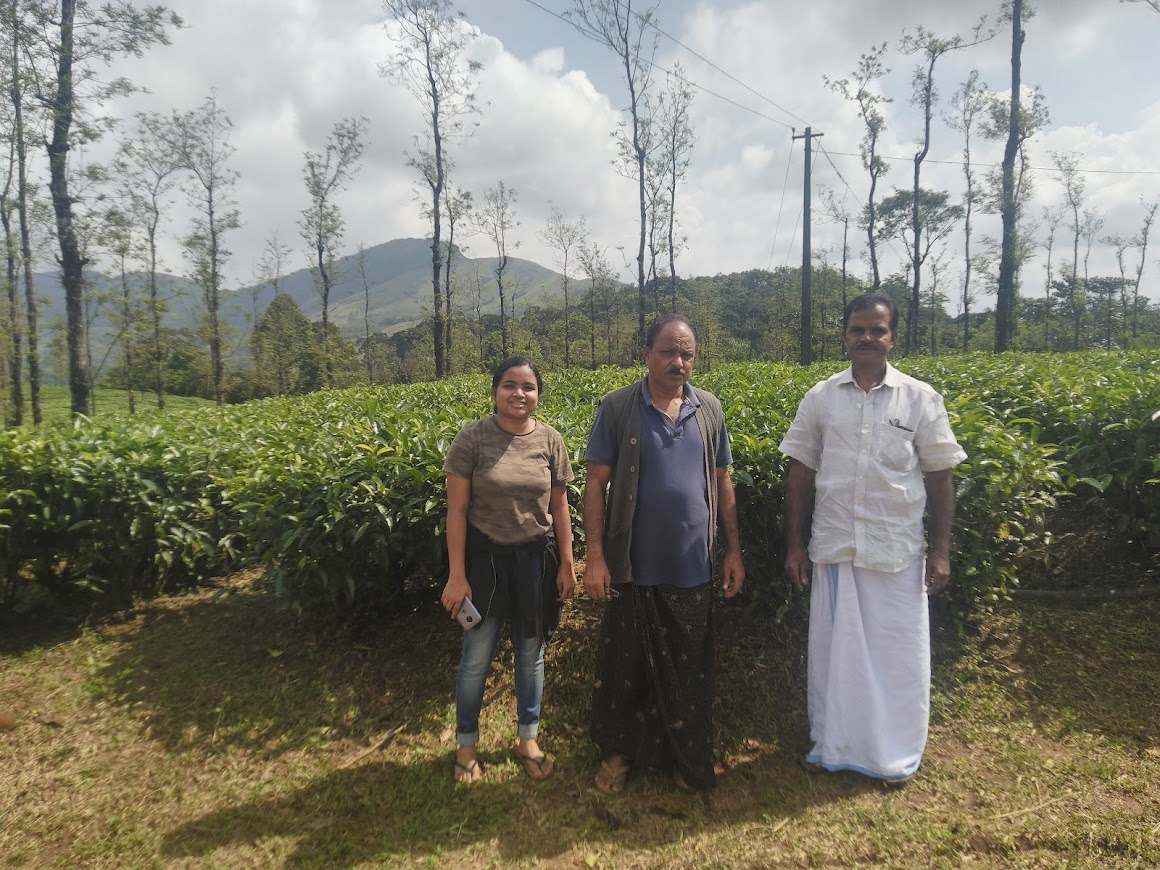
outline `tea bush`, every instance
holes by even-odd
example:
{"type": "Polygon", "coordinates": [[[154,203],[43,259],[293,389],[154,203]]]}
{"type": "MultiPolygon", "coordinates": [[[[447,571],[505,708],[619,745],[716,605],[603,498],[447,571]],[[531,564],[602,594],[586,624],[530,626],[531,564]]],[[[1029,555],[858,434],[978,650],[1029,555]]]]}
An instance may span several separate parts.
{"type": "MultiPolygon", "coordinates": [[[[475,376],[401,387],[362,388],[134,419],[83,420],[71,427],[0,431],[0,608],[21,608],[38,597],[57,601],[78,593],[101,594],[117,605],[252,566],[263,566],[265,579],[293,607],[360,609],[439,583],[445,571],[443,457],[458,428],[490,412],[489,379],[475,376]]],[[[970,457],[956,472],[958,500],[953,562],[960,601],[965,605],[1017,581],[1019,561],[1041,549],[1054,500],[1071,490],[1119,517],[1124,528],[1155,530],[1160,511],[1160,423],[1151,417],[1160,405],[1154,357],[1139,353],[977,356],[903,360],[898,365],[944,392],[953,428],[970,457]]],[[[842,366],[835,361],[807,368],[751,362],[717,368],[695,379],[723,399],[732,438],[743,545],[754,590],[776,602],[785,600],[780,524],[786,461],[776,449],[806,389],[842,366]]],[[[586,437],[600,395],[641,376],[641,370],[602,369],[549,373],[538,415],[561,431],[578,475],[568,495],[578,521],[586,437]]]]}

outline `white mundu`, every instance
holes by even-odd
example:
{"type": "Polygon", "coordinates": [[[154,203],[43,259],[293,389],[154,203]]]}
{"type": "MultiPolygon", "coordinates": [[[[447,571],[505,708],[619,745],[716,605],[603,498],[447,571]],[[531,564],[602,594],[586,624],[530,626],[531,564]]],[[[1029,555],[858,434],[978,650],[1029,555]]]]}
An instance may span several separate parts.
{"type": "Polygon", "coordinates": [[[805,762],[831,770],[852,770],[877,778],[900,781],[917,771],[926,745],[929,718],[930,646],[925,576],[923,515],[927,499],[924,474],[945,471],[967,458],[951,430],[941,395],[929,385],[903,374],[887,364],[881,383],[866,392],[856,383],[852,367],[816,385],[806,394],[779,450],[814,471],[814,509],[809,550],[812,568],[808,666],[808,705],[812,746],[805,762]]]}

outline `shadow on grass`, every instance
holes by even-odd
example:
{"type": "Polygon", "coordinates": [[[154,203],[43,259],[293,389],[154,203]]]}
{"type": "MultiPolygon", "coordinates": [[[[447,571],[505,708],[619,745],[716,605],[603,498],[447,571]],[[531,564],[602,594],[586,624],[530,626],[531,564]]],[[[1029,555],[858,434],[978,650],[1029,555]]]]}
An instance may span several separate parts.
{"type": "Polygon", "coordinates": [[[83,630],[79,620],[48,619],[30,620],[23,615],[9,615],[0,617],[0,656],[17,656],[36,648],[48,648],[74,640],[81,635],[83,630]]]}
{"type": "Polygon", "coordinates": [[[295,867],[349,867],[372,861],[412,862],[475,846],[486,848],[486,864],[551,860],[582,843],[587,850],[604,844],[627,850],[653,849],[678,842],[701,831],[721,830],[725,836],[744,836],[737,828],[751,822],[769,828],[806,812],[814,805],[850,797],[879,787],[854,775],[814,778],[799,769],[789,753],[776,750],[730,770],[714,792],[690,796],[677,791],[666,777],[648,773],[633,777],[623,796],[602,796],[589,787],[591,767],[568,754],[558,759],[557,776],[541,786],[530,783],[505,754],[481,753],[485,779],[469,788],[451,783],[450,759],[406,764],[384,762],[331,772],[292,794],[220,810],[168,832],[161,853],[170,860],[196,858],[228,861],[255,843],[277,854],[280,865],[295,867]]]}
{"type": "Polygon", "coordinates": [[[715,716],[718,752],[726,763],[716,791],[692,797],[677,791],[667,775],[645,771],[633,776],[623,796],[598,796],[590,782],[598,758],[587,734],[599,605],[583,599],[569,603],[561,631],[547,652],[544,746],[557,756],[557,776],[540,787],[530,783],[506,751],[494,751],[498,733],[514,735],[510,645],[503,643],[488,690],[481,755],[486,777],[474,788],[455,787],[451,775],[451,719],[460,634],[436,605],[406,617],[387,620],[373,634],[306,623],[276,609],[271,597],[247,591],[216,600],[206,597],[155,602],[127,623],[110,629],[109,655],[93,669],[90,692],[129,710],[166,749],[196,765],[196,755],[239,751],[269,759],[301,749],[307,755],[288,760],[277,796],[250,800],[208,814],[168,832],[163,848],[170,857],[218,856],[227,861],[257,843],[286,839],[290,866],[350,866],[363,861],[430,857],[477,843],[496,844],[505,860],[550,859],[582,841],[645,849],[675,843],[695,830],[771,825],[821,803],[840,801],[878,786],[855,775],[811,777],[797,766],[805,745],[803,625],[774,626],[730,604],[717,608],[718,688],[715,716]],[[360,759],[378,735],[398,731],[397,739],[360,759]]]}
{"type": "Polygon", "coordinates": [[[408,732],[437,728],[445,711],[459,649],[458,634],[447,626],[446,616],[435,609],[386,622],[370,641],[345,628],[299,620],[278,608],[275,600],[266,594],[246,592],[220,598],[174,599],[155,603],[119,630],[114,652],[93,671],[91,691],[100,698],[132,708],[146,720],[150,735],[171,749],[222,752],[238,747],[271,755],[341,739],[362,742],[387,728],[403,725],[408,732]]]}
{"type": "Polygon", "coordinates": [[[1053,729],[1094,731],[1117,741],[1146,747],[1160,744],[1160,647],[1155,630],[1160,617],[1160,601],[1147,601],[1054,605],[1039,602],[1020,604],[1013,609],[1018,639],[1010,659],[1023,676],[1022,689],[1013,700],[1026,707],[1033,721],[1053,729]]]}

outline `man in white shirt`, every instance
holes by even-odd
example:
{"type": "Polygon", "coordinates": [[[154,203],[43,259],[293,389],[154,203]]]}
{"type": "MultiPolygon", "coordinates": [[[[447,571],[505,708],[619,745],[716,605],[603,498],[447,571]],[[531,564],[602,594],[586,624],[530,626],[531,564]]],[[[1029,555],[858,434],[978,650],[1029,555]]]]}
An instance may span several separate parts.
{"type": "Polygon", "coordinates": [[[812,748],[805,758],[806,768],[829,771],[852,770],[892,783],[907,782],[917,771],[927,739],[930,684],[930,644],[926,596],[941,591],[949,583],[949,550],[954,493],[952,467],[967,458],[951,431],[941,395],[930,386],[895,370],[887,361],[897,332],[898,309],[889,297],[865,294],[850,301],[843,315],[843,337],[851,368],[815,385],[804,398],[779,449],[792,459],[787,488],[787,573],[797,590],[804,590],[813,571],[808,656],[808,707],[812,748]],[[813,516],[808,555],[803,545],[811,505],[813,516]],[[923,509],[928,516],[924,544],[923,509]]]}

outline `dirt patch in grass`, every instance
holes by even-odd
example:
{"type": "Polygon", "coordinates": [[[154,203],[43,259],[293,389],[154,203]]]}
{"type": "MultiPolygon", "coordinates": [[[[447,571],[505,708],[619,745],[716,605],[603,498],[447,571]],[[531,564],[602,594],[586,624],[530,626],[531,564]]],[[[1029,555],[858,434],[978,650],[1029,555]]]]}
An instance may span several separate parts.
{"type": "Polygon", "coordinates": [[[717,608],[719,788],[707,795],[685,796],[662,774],[641,773],[618,798],[599,795],[590,784],[596,757],[586,733],[598,606],[584,600],[569,602],[562,630],[548,651],[543,742],[557,757],[557,776],[539,787],[528,780],[509,752],[515,735],[510,646],[502,645],[481,723],[483,781],[471,789],[452,784],[453,687],[460,637],[434,603],[360,632],[295,619],[260,592],[245,588],[223,598],[207,594],[151,602],[127,619],[24,645],[0,659],[0,706],[16,711],[16,726],[0,735],[0,867],[208,866],[319,867],[404,866],[682,867],[1013,866],[1146,866],[1160,864],[1160,759],[1155,722],[1160,721],[1160,660],[1153,636],[1160,603],[1063,609],[1018,605],[987,615],[963,635],[942,626],[937,640],[931,740],[921,776],[904,790],[891,790],[854,774],[810,775],[796,763],[806,747],[804,624],[797,610],[779,627],[733,604],[717,608]]]}

